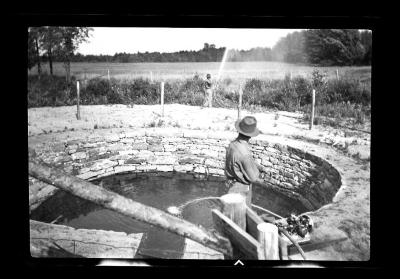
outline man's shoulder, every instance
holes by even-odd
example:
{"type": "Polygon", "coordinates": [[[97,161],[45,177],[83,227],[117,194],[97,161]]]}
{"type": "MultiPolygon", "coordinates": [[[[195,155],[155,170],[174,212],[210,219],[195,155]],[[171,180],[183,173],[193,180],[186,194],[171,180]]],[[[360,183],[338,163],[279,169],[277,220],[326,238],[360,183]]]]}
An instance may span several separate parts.
{"type": "Polygon", "coordinates": [[[230,143],[228,147],[231,151],[241,153],[245,153],[246,151],[246,147],[242,144],[239,142],[235,140],[231,142],[230,143]]]}

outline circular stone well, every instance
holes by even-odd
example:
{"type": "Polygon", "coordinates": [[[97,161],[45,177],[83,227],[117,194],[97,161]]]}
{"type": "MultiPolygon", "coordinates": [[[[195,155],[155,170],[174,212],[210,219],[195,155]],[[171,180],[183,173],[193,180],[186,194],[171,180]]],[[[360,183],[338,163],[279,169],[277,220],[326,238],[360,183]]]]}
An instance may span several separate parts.
{"type": "MultiPolygon", "coordinates": [[[[118,131],[101,131],[74,138],[34,147],[39,158],[53,166],[84,179],[89,180],[124,172],[170,172],[191,173],[197,177],[217,176],[224,177],[224,171],[226,148],[231,140],[236,137],[237,133],[191,130],[159,129],[141,129],[118,131]]],[[[265,168],[261,175],[267,186],[294,199],[299,200],[310,211],[315,210],[326,204],[330,203],[341,185],[341,177],[338,171],[329,163],[321,158],[293,147],[251,138],[250,143],[255,160],[265,168]]],[[[37,208],[41,202],[53,194],[57,189],[47,184],[41,182],[29,176],[30,190],[30,210],[37,208]]]]}

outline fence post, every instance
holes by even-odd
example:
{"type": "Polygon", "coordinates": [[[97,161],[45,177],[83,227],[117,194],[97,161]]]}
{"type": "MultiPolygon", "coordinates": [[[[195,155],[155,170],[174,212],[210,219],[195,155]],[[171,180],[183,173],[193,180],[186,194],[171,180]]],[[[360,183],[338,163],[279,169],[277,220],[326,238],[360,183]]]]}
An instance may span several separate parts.
{"type": "Polygon", "coordinates": [[[314,118],[315,102],[315,89],[313,89],[312,92],[312,104],[311,113],[310,126],[310,130],[312,130],[313,126],[314,118]]]}
{"type": "Polygon", "coordinates": [[[80,119],[80,104],[79,106],[80,100],[80,92],[79,79],[77,82],[77,112],[76,116],[79,121],[80,119]]]}
{"type": "Polygon", "coordinates": [[[243,195],[236,193],[230,193],[232,194],[227,194],[221,197],[221,200],[223,204],[223,214],[229,218],[242,229],[246,232],[246,205],[245,198],[243,195]]]}
{"type": "Polygon", "coordinates": [[[164,117],[164,82],[161,82],[161,101],[162,113],[162,117],[164,117]]]}
{"type": "Polygon", "coordinates": [[[109,68],[108,71],[108,79],[110,82],[110,77],[109,68]]]}
{"type": "Polygon", "coordinates": [[[87,76],[86,71],[85,69],[84,76],[83,87],[86,88],[87,84],[87,76]]]}
{"type": "Polygon", "coordinates": [[[339,73],[337,68],[336,71],[336,78],[339,79],[339,73]]]}
{"type": "Polygon", "coordinates": [[[242,96],[243,92],[241,84],[239,84],[239,96],[238,111],[238,119],[241,119],[241,112],[242,100],[242,96]]]}
{"type": "Polygon", "coordinates": [[[279,246],[278,229],[276,225],[268,223],[262,223],[257,225],[258,236],[258,240],[261,244],[261,248],[262,258],[266,260],[279,260],[279,246]]]}

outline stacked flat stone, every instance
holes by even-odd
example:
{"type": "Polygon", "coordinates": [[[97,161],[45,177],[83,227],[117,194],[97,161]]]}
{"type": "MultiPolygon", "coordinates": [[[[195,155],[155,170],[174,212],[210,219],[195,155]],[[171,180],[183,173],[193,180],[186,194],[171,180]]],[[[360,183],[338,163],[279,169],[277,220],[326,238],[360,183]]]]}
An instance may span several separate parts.
{"type": "MultiPolygon", "coordinates": [[[[224,178],[224,174],[226,147],[238,134],[230,132],[202,131],[198,130],[179,130],[159,128],[152,129],[141,129],[119,132],[107,132],[91,134],[79,139],[71,139],[63,143],[52,146],[48,144],[41,149],[37,150],[38,156],[47,163],[60,168],[83,179],[90,180],[119,173],[130,172],[138,173],[145,172],[168,172],[191,173],[195,178],[219,177],[224,178]]],[[[337,170],[325,160],[304,151],[277,143],[272,143],[265,140],[258,140],[258,137],[250,141],[255,160],[264,167],[262,176],[267,185],[284,194],[302,201],[307,208],[313,210],[331,201],[341,184],[341,177],[337,170]]],[[[29,202],[37,207],[39,203],[30,201],[40,198],[32,194],[29,202]]],[[[32,188],[38,182],[30,178],[32,188]]],[[[43,193],[54,194],[51,190],[43,193]]]]}

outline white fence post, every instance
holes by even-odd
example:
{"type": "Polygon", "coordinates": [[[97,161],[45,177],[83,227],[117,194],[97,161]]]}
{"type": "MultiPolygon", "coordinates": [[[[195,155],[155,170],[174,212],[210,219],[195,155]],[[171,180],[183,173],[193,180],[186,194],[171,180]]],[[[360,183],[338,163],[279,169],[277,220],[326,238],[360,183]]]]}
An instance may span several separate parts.
{"type": "Polygon", "coordinates": [[[243,90],[241,84],[239,84],[239,96],[238,111],[238,119],[241,119],[241,112],[242,102],[242,98],[243,90]]]}
{"type": "Polygon", "coordinates": [[[162,117],[164,117],[164,82],[161,82],[161,101],[162,113],[162,117]]]}
{"type": "Polygon", "coordinates": [[[77,112],[76,116],[79,121],[80,119],[80,107],[79,102],[80,104],[80,90],[79,79],[77,82],[77,112]]]}
{"type": "Polygon", "coordinates": [[[310,130],[312,130],[313,126],[314,119],[315,103],[315,89],[313,89],[312,92],[312,104],[311,113],[310,126],[310,130]]]}

